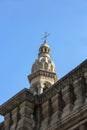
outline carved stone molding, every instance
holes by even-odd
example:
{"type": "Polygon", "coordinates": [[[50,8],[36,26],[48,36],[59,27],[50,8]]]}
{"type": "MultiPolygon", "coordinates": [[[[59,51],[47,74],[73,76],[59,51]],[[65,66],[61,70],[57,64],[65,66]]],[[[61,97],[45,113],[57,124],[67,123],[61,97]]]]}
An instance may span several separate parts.
{"type": "Polygon", "coordinates": [[[41,70],[38,71],[28,76],[29,81],[31,82],[32,79],[36,77],[42,75],[40,76],[50,77],[56,79],[56,73],[47,71],[41,70]]]}

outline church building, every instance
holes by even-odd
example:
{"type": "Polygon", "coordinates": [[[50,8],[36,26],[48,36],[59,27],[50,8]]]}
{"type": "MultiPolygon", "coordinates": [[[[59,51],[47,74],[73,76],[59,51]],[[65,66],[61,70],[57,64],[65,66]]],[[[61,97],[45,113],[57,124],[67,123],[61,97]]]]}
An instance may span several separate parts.
{"type": "Polygon", "coordinates": [[[32,65],[31,74],[28,75],[28,79],[30,83],[30,88],[25,88],[11,98],[0,106],[0,115],[4,116],[4,121],[0,123],[0,130],[87,130],[87,60],[86,60],[82,63],[79,65],[69,73],[59,80],[56,72],[56,68],[54,63],[51,59],[51,52],[50,47],[46,41],[46,39],[43,44],[39,47],[38,57],[32,65]]]}

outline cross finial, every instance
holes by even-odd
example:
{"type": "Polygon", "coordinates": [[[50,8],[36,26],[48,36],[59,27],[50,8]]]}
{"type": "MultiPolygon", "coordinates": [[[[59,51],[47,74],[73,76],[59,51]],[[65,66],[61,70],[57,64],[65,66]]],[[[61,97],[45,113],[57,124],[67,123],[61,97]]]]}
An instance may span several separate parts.
{"type": "Polygon", "coordinates": [[[45,32],[43,39],[44,39],[44,44],[46,42],[47,38],[49,35],[49,33],[45,32]]]}

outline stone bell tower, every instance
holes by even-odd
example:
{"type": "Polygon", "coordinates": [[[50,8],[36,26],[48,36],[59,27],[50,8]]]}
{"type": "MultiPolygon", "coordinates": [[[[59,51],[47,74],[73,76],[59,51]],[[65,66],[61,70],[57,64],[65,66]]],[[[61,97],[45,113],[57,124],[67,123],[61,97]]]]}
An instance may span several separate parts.
{"type": "Polygon", "coordinates": [[[47,42],[46,43],[46,39],[39,49],[38,58],[34,63],[32,67],[32,69],[31,73],[28,77],[30,84],[30,90],[37,94],[40,94],[44,92],[42,91],[44,91],[48,88],[58,80],[55,68],[55,64],[51,60],[50,48],[47,42]]]}

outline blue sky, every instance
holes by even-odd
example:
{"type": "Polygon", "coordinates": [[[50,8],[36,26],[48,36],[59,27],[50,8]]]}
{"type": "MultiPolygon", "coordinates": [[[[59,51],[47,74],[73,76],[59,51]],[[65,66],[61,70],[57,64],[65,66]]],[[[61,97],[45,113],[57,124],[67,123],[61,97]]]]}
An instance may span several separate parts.
{"type": "Polygon", "coordinates": [[[85,0],[30,0],[0,0],[0,104],[1,104],[21,90],[26,87],[29,88],[29,84],[27,79],[27,75],[31,73],[31,67],[37,57],[39,47],[43,42],[42,38],[45,31],[51,34],[47,40],[51,48],[51,51],[52,59],[55,63],[56,64],[56,68],[59,79],[69,72],[87,58],[87,1],[85,0]]]}

